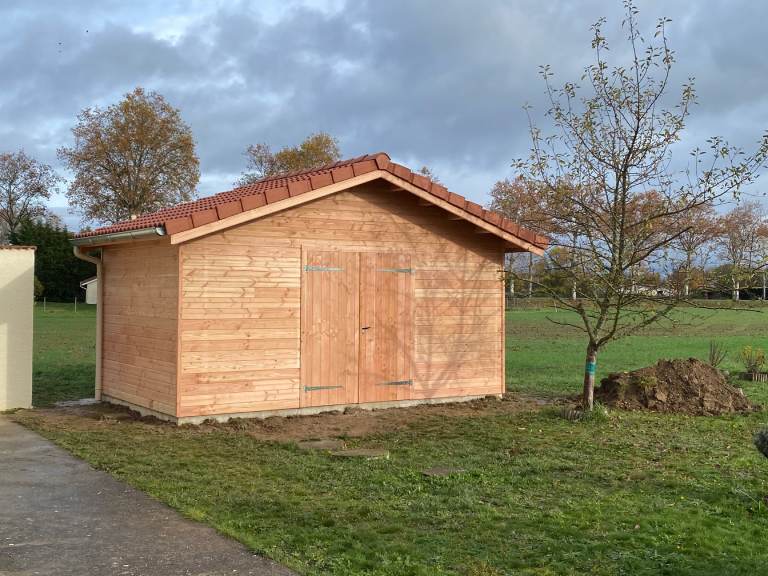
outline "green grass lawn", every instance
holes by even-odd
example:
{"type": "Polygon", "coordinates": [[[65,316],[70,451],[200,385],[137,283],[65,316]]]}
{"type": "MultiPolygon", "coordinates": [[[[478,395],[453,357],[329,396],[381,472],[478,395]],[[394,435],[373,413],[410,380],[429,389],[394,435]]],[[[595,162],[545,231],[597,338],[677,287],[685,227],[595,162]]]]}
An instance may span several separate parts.
{"type": "MultiPolygon", "coordinates": [[[[611,372],[640,368],[663,358],[696,358],[707,361],[710,340],[717,340],[725,345],[729,353],[721,368],[734,372],[742,372],[744,368],[739,361],[739,352],[747,343],[768,350],[768,306],[747,310],[727,310],[681,309],[675,313],[676,326],[668,322],[651,326],[640,334],[609,343],[598,357],[597,381],[611,372]]],[[[585,361],[586,341],[582,332],[552,323],[548,320],[578,322],[576,314],[559,310],[520,310],[507,313],[507,386],[509,390],[554,395],[566,392],[576,393],[580,392],[585,361]]]]}
{"type": "Polygon", "coordinates": [[[94,391],[95,357],[95,336],[96,306],[78,303],[76,312],[73,303],[48,303],[44,308],[42,303],[36,303],[34,313],[34,349],[33,406],[46,406],[61,400],[68,400],[93,397],[94,391]]]}
{"type": "MultiPolygon", "coordinates": [[[[484,576],[507,574],[685,575],[762,574],[768,564],[766,496],[768,492],[768,463],[752,446],[751,437],[768,419],[765,415],[700,417],[614,412],[607,418],[574,424],[559,417],[556,407],[524,412],[496,408],[445,416],[423,416],[395,429],[348,440],[352,446],[389,448],[392,458],[381,461],[349,461],[299,450],[292,442],[262,441],[236,426],[175,427],[136,421],[78,421],[77,417],[56,418],[43,412],[21,412],[15,417],[86,460],[158,498],[306,575],[422,575],[465,574],[484,576]],[[465,474],[446,478],[425,478],[420,471],[435,464],[464,468],[465,474]]],[[[545,311],[515,311],[508,318],[509,388],[526,393],[569,394],[579,392],[583,354],[582,339],[545,321],[545,311]]],[[[607,348],[600,360],[600,373],[648,364],[661,357],[706,356],[710,338],[722,340],[731,351],[727,367],[736,369],[737,350],[745,343],[768,347],[768,325],[760,314],[722,311],[670,335],[655,329],[607,348]]],[[[38,369],[48,366],[35,384],[43,387],[55,374],[57,344],[73,347],[85,318],[76,316],[53,327],[63,315],[37,316],[52,336],[48,347],[36,343],[38,369]]],[[[768,401],[768,385],[739,382],[753,399],[768,401]]],[[[59,395],[54,393],[37,391],[38,398],[59,395]]]]}

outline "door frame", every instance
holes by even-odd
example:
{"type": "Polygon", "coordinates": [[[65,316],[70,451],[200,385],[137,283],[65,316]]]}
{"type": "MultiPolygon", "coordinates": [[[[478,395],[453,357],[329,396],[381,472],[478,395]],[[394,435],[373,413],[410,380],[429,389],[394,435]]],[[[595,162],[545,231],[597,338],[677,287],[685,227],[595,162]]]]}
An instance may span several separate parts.
{"type": "MultiPolygon", "coordinates": [[[[412,266],[412,255],[403,252],[380,250],[361,251],[357,250],[344,250],[326,247],[309,247],[302,245],[301,250],[300,293],[300,331],[299,354],[300,376],[299,404],[301,408],[407,400],[412,397],[413,381],[415,370],[415,332],[416,328],[415,315],[416,302],[415,297],[415,275],[412,266]],[[305,352],[307,333],[307,317],[306,276],[310,253],[337,253],[355,257],[356,274],[357,280],[354,294],[356,327],[355,348],[356,378],[354,394],[354,401],[335,403],[309,403],[306,398],[307,388],[310,384],[306,381],[306,357],[305,352]],[[410,307],[409,319],[410,325],[409,337],[410,341],[410,352],[404,360],[408,365],[407,371],[409,375],[406,394],[406,388],[392,388],[399,391],[391,398],[362,401],[361,387],[364,380],[363,370],[366,366],[363,356],[363,338],[375,336],[375,332],[367,335],[363,329],[365,320],[362,316],[363,307],[363,258],[375,257],[379,255],[404,256],[408,258],[411,277],[408,300],[410,307]]],[[[404,272],[400,267],[393,267],[392,272],[404,272]]]]}

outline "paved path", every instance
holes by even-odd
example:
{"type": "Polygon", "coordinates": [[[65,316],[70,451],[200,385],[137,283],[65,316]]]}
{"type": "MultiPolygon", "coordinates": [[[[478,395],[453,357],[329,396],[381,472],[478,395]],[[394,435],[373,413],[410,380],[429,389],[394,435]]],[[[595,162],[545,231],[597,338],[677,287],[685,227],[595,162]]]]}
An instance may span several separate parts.
{"type": "Polygon", "coordinates": [[[235,541],[222,536],[209,527],[184,518],[170,508],[72,456],[43,438],[0,415],[0,576],[54,575],[59,576],[187,576],[252,575],[289,576],[292,572],[251,552],[235,541]]]}

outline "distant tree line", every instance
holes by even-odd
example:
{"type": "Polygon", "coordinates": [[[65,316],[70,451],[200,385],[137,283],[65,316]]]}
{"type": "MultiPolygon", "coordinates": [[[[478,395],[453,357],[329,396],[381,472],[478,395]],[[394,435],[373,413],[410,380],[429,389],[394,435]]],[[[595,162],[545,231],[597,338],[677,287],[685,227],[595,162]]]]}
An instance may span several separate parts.
{"type": "MultiPolygon", "coordinates": [[[[683,299],[765,299],[768,295],[768,212],[759,201],[742,201],[730,205],[724,204],[719,212],[709,205],[703,205],[680,215],[678,221],[668,224],[676,236],[664,253],[651,260],[639,262],[626,275],[634,291],[668,298],[674,296],[683,299]]],[[[513,253],[507,254],[507,288],[509,297],[525,297],[548,296],[553,292],[573,300],[579,299],[578,284],[563,269],[562,260],[568,257],[564,246],[552,246],[544,257],[513,253]]],[[[490,206],[525,226],[546,235],[554,235],[551,224],[537,206],[540,201],[540,186],[519,178],[500,180],[492,189],[490,206]]]]}
{"type": "Polygon", "coordinates": [[[71,234],[65,227],[61,227],[56,220],[49,220],[42,217],[33,220],[28,219],[21,222],[11,235],[11,244],[36,246],[35,261],[35,276],[40,285],[41,293],[37,295],[51,301],[72,301],[76,298],[84,301],[84,293],[79,285],[80,281],[96,274],[95,266],[74,256],[72,246],[69,241],[71,234]]]}

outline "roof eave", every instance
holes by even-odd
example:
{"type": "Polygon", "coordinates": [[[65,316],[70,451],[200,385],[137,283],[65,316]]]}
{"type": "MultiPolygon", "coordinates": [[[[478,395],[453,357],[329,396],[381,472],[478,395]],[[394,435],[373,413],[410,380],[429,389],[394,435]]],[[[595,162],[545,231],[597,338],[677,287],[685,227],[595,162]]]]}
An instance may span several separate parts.
{"type": "Polygon", "coordinates": [[[519,237],[471,213],[444,200],[404,179],[383,170],[382,178],[412,193],[417,196],[438,206],[466,220],[484,230],[502,239],[523,251],[531,252],[537,255],[543,255],[546,248],[519,237]]]}
{"type": "Polygon", "coordinates": [[[130,241],[152,239],[150,238],[165,236],[166,232],[164,226],[155,226],[145,228],[97,235],[77,237],[70,239],[70,243],[75,246],[100,246],[104,245],[130,241]]]}

